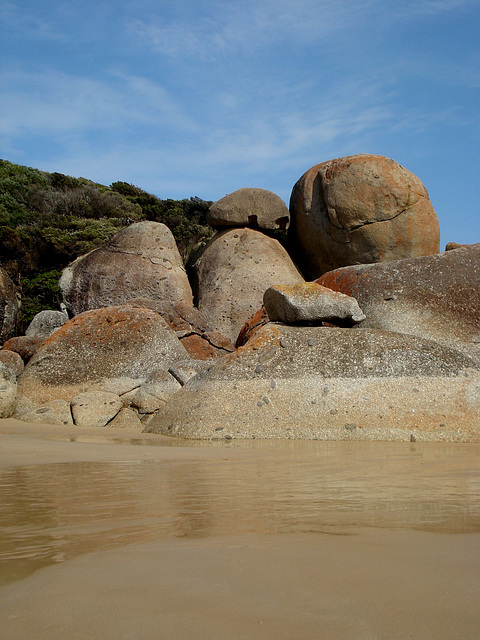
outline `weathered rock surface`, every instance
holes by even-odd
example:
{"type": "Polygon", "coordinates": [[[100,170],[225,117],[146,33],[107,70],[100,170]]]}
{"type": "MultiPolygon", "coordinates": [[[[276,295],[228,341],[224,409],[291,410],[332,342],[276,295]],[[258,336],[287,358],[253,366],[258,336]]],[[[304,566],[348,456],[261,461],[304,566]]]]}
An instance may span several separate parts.
{"type": "Polygon", "coordinates": [[[73,425],[70,403],[65,400],[61,399],[52,400],[47,403],[37,403],[33,400],[19,396],[15,408],[14,417],[25,422],[46,424],[69,425],[73,425]]]}
{"type": "Polygon", "coordinates": [[[12,351],[20,355],[20,356],[26,364],[40,347],[45,338],[30,336],[17,336],[11,338],[4,343],[1,350],[7,350],[12,351]]]}
{"type": "Polygon", "coordinates": [[[218,332],[207,330],[207,322],[203,315],[197,308],[182,302],[156,301],[145,299],[135,299],[124,303],[132,306],[149,308],[160,314],[171,328],[176,332],[177,336],[191,358],[197,360],[209,360],[218,358],[234,350],[234,346],[230,340],[218,332]]]}
{"type": "Polygon", "coordinates": [[[74,397],[71,401],[71,407],[74,423],[79,426],[86,426],[103,427],[118,414],[122,407],[122,403],[119,397],[113,393],[93,391],[82,393],[74,397]]]}
{"type": "Polygon", "coordinates": [[[463,351],[480,362],[480,243],[437,255],[371,265],[345,267],[326,274],[317,280],[320,284],[356,298],[367,317],[362,324],[362,329],[368,327],[409,334],[437,341],[463,351]]]}
{"type": "Polygon", "coordinates": [[[348,325],[365,321],[365,316],[354,298],[329,289],[314,282],[291,285],[276,285],[266,290],[263,299],[265,308],[270,320],[287,324],[310,323],[320,323],[324,321],[344,323],[348,325]]]}
{"type": "Polygon", "coordinates": [[[169,398],[180,389],[181,385],[170,373],[165,371],[156,371],[149,380],[140,386],[131,400],[131,405],[137,409],[140,414],[153,413],[166,403],[169,398]]]}
{"type": "Polygon", "coordinates": [[[109,423],[104,426],[115,428],[123,428],[143,430],[143,426],[141,422],[137,411],[129,407],[123,407],[119,412],[109,423]]]}
{"type": "Polygon", "coordinates": [[[167,370],[175,361],[187,359],[187,354],[173,331],[157,313],[148,309],[120,306],[89,311],[77,316],[65,324],[46,340],[31,359],[18,379],[18,394],[31,399],[38,403],[46,403],[53,399],[61,398],[69,402],[74,396],[86,391],[112,391],[112,384],[117,394],[128,392],[142,384],[157,370],[167,370]]]}
{"type": "Polygon", "coordinates": [[[256,331],[269,322],[269,317],[263,304],[244,324],[240,331],[235,346],[237,347],[244,346],[256,331]]]}
{"type": "Polygon", "coordinates": [[[7,367],[12,370],[16,377],[21,373],[24,367],[24,363],[22,357],[17,353],[13,351],[2,349],[0,352],[0,362],[7,367]]]}
{"type": "Polygon", "coordinates": [[[351,329],[320,327],[294,327],[270,323],[258,331],[245,346],[214,364],[190,380],[151,420],[146,430],[180,437],[201,439],[224,438],[295,438],[322,439],[409,440],[413,436],[418,440],[480,441],[480,368],[462,353],[416,337],[369,329],[351,329]]]}
{"type": "Polygon", "coordinates": [[[155,222],[139,222],[126,227],[116,234],[103,246],[76,260],[63,271],[60,284],[66,306],[73,315],[92,309],[118,305],[129,299],[142,297],[157,300],[183,301],[188,304],[192,304],[192,294],[183,263],[172,233],[165,225],[155,222]]]}
{"type": "Polygon", "coordinates": [[[296,259],[307,279],[313,279],[328,271],[347,265],[380,262],[434,254],[439,252],[439,226],[437,217],[429,198],[427,190],[416,176],[393,160],[380,156],[361,154],[327,161],[314,166],[303,175],[293,188],[290,203],[291,223],[289,232],[294,248],[296,259]]]}
{"type": "Polygon", "coordinates": [[[0,267],[0,344],[4,342],[15,335],[16,321],[20,305],[15,285],[5,270],[0,267]]]}
{"type": "Polygon", "coordinates": [[[15,407],[17,390],[16,375],[12,369],[0,362],[0,418],[7,418],[13,415],[15,407]]]}
{"type": "Polygon", "coordinates": [[[30,337],[45,338],[49,337],[53,332],[68,321],[68,315],[60,311],[50,310],[44,310],[35,315],[35,316],[25,331],[25,335],[30,337]]]}
{"type": "Polygon", "coordinates": [[[287,229],[289,224],[290,214],[288,209],[282,199],[271,191],[258,188],[242,188],[221,198],[211,206],[207,214],[207,223],[213,227],[235,226],[239,227],[244,226],[268,230],[287,229]]]}
{"type": "Polygon", "coordinates": [[[192,267],[192,281],[198,308],[208,320],[209,329],[221,333],[234,343],[243,324],[261,305],[264,291],[273,284],[291,284],[303,282],[303,278],[286,252],[279,242],[255,230],[246,228],[223,231],[214,236],[196,257],[192,267]]]}
{"type": "Polygon", "coordinates": [[[194,360],[190,359],[184,361],[176,362],[169,368],[169,372],[178,382],[182,386],[198,373],[211,365],[209,363],[201,360],[194,360]]]}

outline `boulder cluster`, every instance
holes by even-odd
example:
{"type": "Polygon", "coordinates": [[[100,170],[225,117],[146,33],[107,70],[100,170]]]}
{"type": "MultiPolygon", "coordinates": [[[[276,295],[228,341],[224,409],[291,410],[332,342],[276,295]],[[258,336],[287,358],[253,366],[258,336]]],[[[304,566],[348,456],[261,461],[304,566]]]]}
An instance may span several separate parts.
{"type": "Polygon", "coordinates": [[[23,336],[13,336],[19,301],[14,285],[2,269],[0,275],[0,416],[41,423],[131,427],[173,436],[201,439],[268,438],[427,440],[479,441],[480,433],[480,245],[448,245],[450,250],[440,254],[438,220],[421,180],[390,159],[365,154],[323,162],[307,171],[294,186],[289,209],[278,196],[261,188],[243,188],[212,204],[207,221],[217,232],[184,267],[172,234],[165,225],[154,222],[134,223],[64,269],[60,282],[63,298],[63,309],[38,313],[23,336]]]}

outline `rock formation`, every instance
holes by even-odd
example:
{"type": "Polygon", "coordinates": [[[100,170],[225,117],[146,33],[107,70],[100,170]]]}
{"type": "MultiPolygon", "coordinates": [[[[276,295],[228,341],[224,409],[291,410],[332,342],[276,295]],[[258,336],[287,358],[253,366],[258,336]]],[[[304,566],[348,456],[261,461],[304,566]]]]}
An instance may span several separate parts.
{"type": "Polygon", "coordinates": [[[139,222],[124,228],[99,248],[76,260],[64,270],[60,282],[65,303],[70,313],[75,315],[91,309],[118,305],[132,298],[148,298],[156,300],[182,301],[187,304],[192,304],[192,294],[183,263],[172,233],[165,225],[155,222],[139,222]]]}
{"type": "Polygon", "coordinates": [[[220,199],[211,206],[207,215],[207,223],[213,227],[250,227],[268,230],[287,229],[289,224],[290,216],[289,211],[282,199],[275,194],[267,190],[258,188],[242,188],[220,199]]]}
{"type": "Polygon", "coordinates": [[[372,329],[355,329],[268,324],[258,330],[245,346],[214,364],[187,382],[150,421],[147,431],[194,439],[237,438],[278,438],[395,440],[480,440],[480,367],[464,354],[421,338],[372,329]]]}
{"type": "Polygon", "coordinates": [[[15,335],[15,331],[16,321],[20,305],[16,289],[13,282],[4,269],[0,267],[0,344],[4,342],[15,335]]]}
{"type": "Polygon", "coordinates": [[[437,217],[424,186],[416,176],[394,161],[380,156],[362,154],[332,160],[316,165],[307,171],[294,186],[290,202],[291,223],[289,233],[299,266],[308,278],[313,279],[328,271],[347,265],[379,262],[434,254],[439,252],[439,226],[437,217]]]}
{"type": "Polygon", "coordinates": [[[194,293],[198,308],[207,320],[209,329],[221,333],[235,343],[241,328],[247,319],[261,306],[264,292],[272,284],[292,284],[303,282],[303,278],[280,243],[256,230],[245,228],[222,231],[214,236],[196,257],[191,269],[194,293]]]}
{"type": "Polygon", "coordinates": [[[207,322],[202,313],[196,308],[181,302],[173,302],[166,300],[158,301],[143,299],[134,299],[124,303],[131,306],[144,307],[151,309],[159,313],[171,328],[175,331],[177,336],[191,358],[198,360],[212,360],[233,351],[235,347],[230,340],[221,334],[207,329],[207,322]]]}
{"type": "MultiPolygon", "coordinates": [[[[42,344],[18,378],[18,417],[25,417],[26,406],[30,403],[34,410],[51,407],[52,401],[63,400],[69,404],[75,396],[87,392],[107,392],[116,394],[127,406],[133,404],[141,386],[152,382],[158,372],[167,372],[172,363],[188,358],[187,354],[174,332],[156,312],[147,309],[122,306],[89,311],[75,317],[64,325],[42,344]]],[[[165,385],[168,393],[172,393],[181,386],[171,375],[165,385]]]]}
{"type": "Polygon", "coordinates": [[[430,339],[462,351],[480,362],[480,243],[463,247],[437,255],[369,265],[347,267],[330,272],[318,279],[318,283],[356,298],[367,317],[361,328],[374,328],[414,335],[423,338],[430,339]]]}

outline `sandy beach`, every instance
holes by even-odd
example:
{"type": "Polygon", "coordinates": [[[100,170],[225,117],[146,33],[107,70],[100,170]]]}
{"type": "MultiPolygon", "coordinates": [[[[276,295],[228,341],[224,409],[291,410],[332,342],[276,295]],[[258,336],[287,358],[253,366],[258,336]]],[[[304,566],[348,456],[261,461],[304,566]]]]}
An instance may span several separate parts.
{"type": "Polygon", "coordinates": [[[4,639],[156,639],[161,638],[284,639],[475,639],[480,635],[480,444],[285,441],[189,443],[129,430],[30,425],[13,420],[0,420],[0,636],[4,639]]]}

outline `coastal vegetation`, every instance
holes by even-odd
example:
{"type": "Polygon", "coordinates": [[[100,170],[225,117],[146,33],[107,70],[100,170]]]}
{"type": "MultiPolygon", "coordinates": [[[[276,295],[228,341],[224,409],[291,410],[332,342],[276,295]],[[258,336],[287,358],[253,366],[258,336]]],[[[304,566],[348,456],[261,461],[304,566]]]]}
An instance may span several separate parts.
{"type": "Polygon", "coordinates": [[[22,308],[19,320],[20,330],[42,309],[58,309],[60,300],[58,280],[62,269],[75,259],[101,245],[122,228],[137,221],[150,220],[166,224],[173,233],[184,261],[201,242],[206,241],[213,233],[206,223],[206,214],[211,203],[195,197],[179,200],[161,199],[129,183],[119,181],[107,186],[82,178],[75,178],[56,172],[50,173],[0,160],[0,263],[18,287],[22,297],[22,308]]]}

